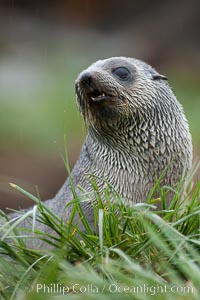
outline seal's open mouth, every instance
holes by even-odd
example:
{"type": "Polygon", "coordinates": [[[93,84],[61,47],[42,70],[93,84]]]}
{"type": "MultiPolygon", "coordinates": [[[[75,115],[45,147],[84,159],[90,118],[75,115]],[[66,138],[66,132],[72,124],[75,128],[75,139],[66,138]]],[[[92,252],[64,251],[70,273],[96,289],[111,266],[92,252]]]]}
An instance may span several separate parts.
{"type": "Polygon", "coordinates": [[[102,93],[96,89],[92,91],[90,95],[90,100],[91,98],[92,102],[98,102],[96,103],[103,101],[110,100],[114,98],[114,96],[107,94],[103,92],[102,93]]]}

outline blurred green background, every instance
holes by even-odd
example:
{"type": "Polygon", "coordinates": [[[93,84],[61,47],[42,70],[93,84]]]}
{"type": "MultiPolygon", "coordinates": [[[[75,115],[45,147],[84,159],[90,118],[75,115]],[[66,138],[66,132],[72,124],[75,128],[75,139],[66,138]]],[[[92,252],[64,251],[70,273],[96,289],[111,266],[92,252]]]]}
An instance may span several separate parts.
{"type": "Polygon", "coordinates": [[[105,1],[40,1],[2,1],[0,3],[0,179],[0,207],[21,207],[28,206],[30,202],[10,188],[8,183],[13,182],[35,193],[37,185],[42,199],[52,198],[66,177],[66,171],[62,160],[64,135],[67,135],[70,164],[73,165],[77,158],[85,135],[85,128],[76,106],[74,86],[74,82],[79,72],[98,59],[113,56],[131,56],[144,60],[155,67],[161,73],[167,76],[170,84],[179,101],[183,104],[190,126],[193,139],[195,158],[200,155],[200,136],[199,131],[200,121],[200,21],[199,17],[200,1],[169,1],[165,3],[161,1],[105,1]]]}

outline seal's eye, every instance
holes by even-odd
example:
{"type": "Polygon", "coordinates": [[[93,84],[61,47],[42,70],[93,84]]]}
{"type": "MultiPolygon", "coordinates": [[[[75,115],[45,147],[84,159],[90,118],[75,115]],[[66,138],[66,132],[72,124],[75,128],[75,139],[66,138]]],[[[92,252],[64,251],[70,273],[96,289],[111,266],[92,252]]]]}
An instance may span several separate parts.
{"type": "Polygon", "coordinates": [[[115,69],[111,72],[121,80],[125,81],[129,79],[130,75],[130,72],[127,68],[123,67],[119,67],[115,69]]]}

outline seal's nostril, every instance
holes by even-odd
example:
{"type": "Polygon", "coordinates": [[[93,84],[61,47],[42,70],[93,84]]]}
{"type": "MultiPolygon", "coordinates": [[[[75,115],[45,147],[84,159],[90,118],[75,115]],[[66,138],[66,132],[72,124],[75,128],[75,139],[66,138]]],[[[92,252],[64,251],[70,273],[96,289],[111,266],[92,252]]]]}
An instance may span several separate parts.
{"type": "Polygon", "coordinates": [[[88,85],[91,85],[92,81],[92,77],[91,73],[87,72],[84,72],[81,76],[80,81],[88,85]]]}

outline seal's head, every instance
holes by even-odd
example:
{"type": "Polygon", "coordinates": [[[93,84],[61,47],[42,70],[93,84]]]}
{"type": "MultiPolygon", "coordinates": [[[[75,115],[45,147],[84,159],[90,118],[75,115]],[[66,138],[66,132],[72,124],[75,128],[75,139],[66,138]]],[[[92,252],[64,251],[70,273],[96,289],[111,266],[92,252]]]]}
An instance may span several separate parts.
{"type": "MultiPolygon", "coordinates": [[[[161,75],[147,64],[136,59],[123,57],[116,57],[97,61],[82,72],[81,72],[76,81],[76,85],[77,101],[81,112],[87,123],[94,126],[99,127],[103,126],[105,123],[109,123],[109,126],[119,124],[120,120],[124,122],[124,118],[129,118],[148,110],[156,104],[155,101],[158,96],[158,86],[162,87],[162,85],[168,86],[166,83],[166,77],[161,75]]],[[[162,90],[161,90],[160,99],[162,99],[162,90]]]]}

